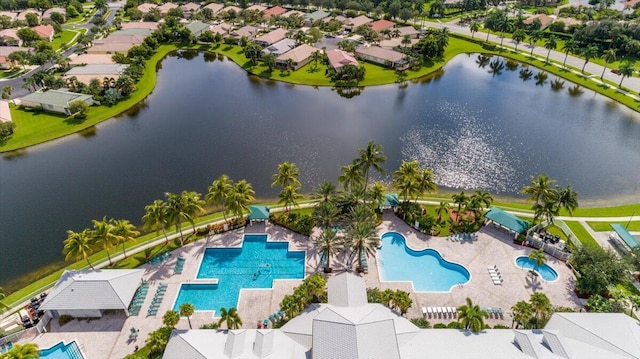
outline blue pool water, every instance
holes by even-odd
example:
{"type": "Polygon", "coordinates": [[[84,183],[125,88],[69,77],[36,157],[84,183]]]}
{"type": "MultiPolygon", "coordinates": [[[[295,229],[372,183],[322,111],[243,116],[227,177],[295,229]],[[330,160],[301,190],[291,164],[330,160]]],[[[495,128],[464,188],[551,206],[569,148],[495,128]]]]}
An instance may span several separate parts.
{"type": "Polygon", "coordinates": [[[267,242],[267,235],[245,235],[242,248],[206,248],[196,279],[218,279],[218,284],[202,284],[192,283],[182,284],[174,305],[174,310],[179,310],[180,305],[187,302],[193,304],[196,310],[203,311],[218,311],[222,307],[228,308],[236,307],[241,288],[271,288],[274,279],[304,279],[305,255],[303,251],[288,251],[288,242],[267,242]]]}
{"type": "Polygon", "coordinates": [[[449,292],[455,285],[467,283],[471,276],[469,272],[464,266],[444,260],[436,250],[430,249],[416,251],[407,247],[404,236],[395,232],[389,232],[382,235],[382,246],[378,251],[378,263],[381,279],[385,281],[412,281],[415,291],[426,292],[449,292]]]}
{"type": "Polygon", "coordinates": [[[515,261],[517,266],[522,268],[535,270],[544,280],[549,282],[554,281],[558,279],[558,274],[552,267],[545,263],[543,266],[536,268],[535,261],[531,259],[526,256],[521,256],[517,257],[515,261]]]}
{"type": "Polygon", "coordinates": [[[73,341],[65,345],[62,341],[57,344],[49,348],[45,349],[39,351],[39,357],[42,359],[84,359],[78,346],[76,342],[73,341]]]}

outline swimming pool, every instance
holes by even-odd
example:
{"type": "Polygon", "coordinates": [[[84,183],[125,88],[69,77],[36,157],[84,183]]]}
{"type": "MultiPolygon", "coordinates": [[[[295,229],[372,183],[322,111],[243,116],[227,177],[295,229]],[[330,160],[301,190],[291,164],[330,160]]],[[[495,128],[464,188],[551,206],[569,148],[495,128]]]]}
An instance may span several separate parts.
{"type": "Polygon", "coordinates": [[[39,353],[39,357],[42,359],[84,359],[80,349],[75,340],[65,345],[62,341],[57,344],[49,348],[40,350],[39,353]]]}
{"type": "Polygon", "coordinates": [[[237,307],[241,288],[271,288],[274,279],[304,279],[305,255],[303,251],[288,251],[288,242],[267,242],[267,235],[258,234],[245,235],[242,248],[206,248],[196,279],[218,279],[218,284],[206,283],[182,283],[174,304],[174,310],[178,310],[182,303],[192,303],[197,311],[217,311],[222,307],[228,308],[237,307]]]}
{"type": "Polygon", "coordinates": [[[551,282],[557,280],[559,276],[557,272],[553,268],[547,264],[536,268],[535,260],[531,259],[526,256],[520,256],[516,258],[515,262],[517,266],[523,268],[528,269],[532,269],[538,273],[545,281],[551,282]]]}
{"type": "Polygon", "coordinates": [[[416,251],[407,247],[404,236],[396,232],[388,232],[382,235],[382,246],[378,251],[378,267],[382,281],[411,281],[415,291],[424,292],[449,292],[453,286],[469,282],[471,277],[470,273],[464,266],[444,260],[438,251],[431,249],[416,251]]]}

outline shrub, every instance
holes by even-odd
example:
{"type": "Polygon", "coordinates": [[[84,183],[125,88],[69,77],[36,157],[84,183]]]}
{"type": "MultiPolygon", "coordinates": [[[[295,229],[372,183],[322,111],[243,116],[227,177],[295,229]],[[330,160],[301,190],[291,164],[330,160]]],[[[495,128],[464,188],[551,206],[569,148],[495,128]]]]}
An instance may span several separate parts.
{"type": "Polygon", "coordinates": [[[309,214],[304,214],[300,215],[295,212],[290,212],[277,215],[271,215],[270,220],[274,223],[306,236],[309,236],[313,227],[313,220],[309,214]]]}
{"type": "Polygon", "coordinates": [[[438,323],[433,326],[434,329],[442,329],[447,328],[447,325],[443,323],[438,323]]]}
{"type": "Polygon", "coordinates": [[[430,328],[431,327],[429,321],[428,321],[424,318],[415,318],[411,319],[411,322],[418,327],[424,329],[430,328]]]}
{"type": "Polygon", "coordinates": [[[512,329],[508,326],[500,324],[496,324],[493,328],[494,329],[512,329]]]}
{"type": "Polygon", "coordinates": [[[61,327],[68,323],[74,319],[72,316],[68,315],[61,315],[58,320],[59,326],[61,326],[61,327]]]}
{"type": "Polygon", "coordinates": [[[462,329],[462,328],[459,322],[455,321],[451,322],[447,325],[447,328],[454,329],[462,329]]]}

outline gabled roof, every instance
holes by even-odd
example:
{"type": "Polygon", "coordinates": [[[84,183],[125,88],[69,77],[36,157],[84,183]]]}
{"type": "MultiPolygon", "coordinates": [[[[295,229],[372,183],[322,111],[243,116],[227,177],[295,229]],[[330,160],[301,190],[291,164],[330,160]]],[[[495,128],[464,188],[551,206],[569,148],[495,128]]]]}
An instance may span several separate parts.
{"type": "Polygon", "coordinates": [[[22,11],[18,14],[17,19],[24,20],[26,20],[26,15],[30,13],[38,16],[39,19],[40,17],[40,12],[34,9],[27,9],[22,11]]]}
{"type": "Polygon", "coordinates": [[[401,37],[405,35],[413,35],[420,34],[420,31],[416,30],[413,26],[406,26],[404,27],[398,28],[398,30],[400,34],[401,37]]]}
{"type": "Polygon", "coordinates": [[[333,49],[335,50],[330,50],[326,52],[330,64],[334,69],[338,69],[346,65],[353,65],[358,66],[359,64],[357,60],[350,54],[344,51],[337,49],[333,49]]]}
{"type": "Polygon", "coordinates": [[[294,62],[299,63],[309,58],[314,52],[318,51],[320,50],[316,48],[307,44],[304,44],[299,46],[284,54],[280,55],[277,59],[278,62],[286,61],[291,58],[294,62]]]}
{"type": "Polygon", "coordinates": [[[130,28],[124,29],[123,27],[123,29],[115,31],[109,35],[113,36],[134,35],[145,37],[149,36],[155,30],[148,28],[130,28]]]}
{"type": "Polygon", "coordinates": [[[157,7],[159,11],[163,14],[168,12],[169,10],[174,9],[179,7],[178,5],[170,2],[167,2],[157,7]]]}
{"type": "Polygon", "coordinates": [[[362,15],[355,18],[349,19],[349,22],[350,24],[354,29],[358,27],[369,23],[374,21],[366,16],[362,15]]]}
{"type": "Polygon", "coordinates": [[[269,207],[267,206],[250,206],[250,213],[248,217],[249,220],[268,220],[269,218],[269,207]]]}
{"type": "Polygon", "coordinates": [[[10,122],[13,120],[12,119],[9,106],[9,102],[5,100],[0,100],[0,122],[10,122]]]}
{"type": "Polygon", "coordinates": [[[195,12],[199,10],[201,5],[193,2],[189,2],[189,3],[182,5],[181,8],[186,12],[195,12]]]}
{"type": "Polygon", "coordinates": [[[7,46],[0,46],[0,56],[7,56],[12,53],[18,51],[22,51],[29,52],[33,50],[33,48],[29,47],[8,46],[7,46]]]}
{"type": "Polygon", "coordinates": [[[389,29],[394,27],[395,26],[395,22],[390,21],[382,19],[369,23],[368,26],[371,27],[374,31],[378,32],[384,29],[389,29]]]}
{"type": "Polygon", "coordinates": [[[203,8],[206,8],[211,9],[214,14],[218,13],[219,12],[224,8],[224,4],[214,3],[210,3],[203,8]]]}
{"type": "Polygon", "coordinates": [[[156,4],[150,3],[144,3],[140,5],[136,8],[139,10],[143,13],[145,14],[158,7],[156,4]]]}
{"type": "Polygon", "coordinates": [[[290,10],[281,15],[282,17],[287,18],[291,16],[296,15],[300,17],[304,17],[305,15],[306,14],[302,12],[297,10],[290,10]]]}
{"type": "Polygon", "coordinates": [[[12,22],[14,20],[15,20],[18,15],[18,13],[14,12],[4,11],[0,11],[0,16],[6,16],[10,18],[12,22]]]}
{"type": "Polygon", "coordinates": [[[8,29],[0,30],[0,38],[3,37],[11,38],[16,40],[20,40],[20,39],[17,35],[17,30],[12,28],[8,29]]]}
{"type": "MultiPolygon", "coordinates": [[[[61,89],[57,90],[37,91],[20,98],[21,101],[26,101],[60,107],[67,107],[72,102],[78,100],[87,101],[93,97],[90,95],[76,93],[61,89]]],[[[61,280],[62,279],[68,271],[62,274],[61,280]]]]}
{"type": "Polygon", "coordinates": [[[327,283],[328,287],[328,303],[334,306],[341,307],[350,307],[363,306],[367,304],[367,300],[365,283],[358,277],[349,274],[345,272],[335,276],[327,283]]]}
{"type": "Polygon", "coordinates": [[[404,54],[394,50],[381,48],[377,46],[373,46],[367,47],[361,46],[356,49],[356,55],[364,55],[374,57],[382,60],[389,61],[395,63],[402,61],[404,58],[404,54]]]}
{"type": "Polygon", "coordinates": [[[259,28],[252,26],[248,25],[243,27],[232,32],[232,35],[237,37],[240,38],[244,36],[248,37],[246,38],[251,38],[257,33],[258,29],[259,28]]]}
{"type": "Polygon", "coordinates": [[[52,13],[58,13],[63,15],[66,16],[66,9],[57,7],[53,7],[55,8],[50,8],[43,12],[43,19],[49,19],[52,13]]]}
{"type": "Polygon", "coordinates": [[[110,270],[99,270],[65,271],[40,307],[43,310],[90,310],[127,309],[139,285],[144,273],[144,269],[112,269],[110,270]]]}
{"type": "Polygon", "coordinates": [[[108,54],[82,54],[77,56],[69,57],[70,63],[71,65],[90,64],[112,64],[116,62],[112,60],[112,55],[108,54]]]}
{"type": "Polygon", "coordinates": [[[305,18],[313,22],[314,21],[320,20],[325,18],[329,16],[331,14],[322,10],[317,10],[313,12],[306,14],[305,18]]]}
{"type": "Polygon", "coordinates": [[[497,207],[493,207],[483,215],[487,218],[517,233],[524,233],[529,226],[528,222],[504,211],[497,207]]]}
{"type": "Polygon", "coordinates": [[[41,38],[50,38],[54,33],[54,29],[52,25],[40,25],[30,28],[37,33],[41,38]]]}
{"type": "Polygon", "coordinates": [[[101,64],[88,64],[85,66],[81,66],[73,67],[72,69],[65,73],[65,76],[90,75],[119,75],[123,73],[129,65],[124,64],[114,63],[103,63],[101,64]]]}
{"type": "Polygon", "coordinates": [[[136,35],[116,35],[112,34],[102,39],[93,40],[94,45],[103,44],[124,43],[138,45],[142,44],[144,40],[144,36],[136,35]]]}
{"type": "Polygon", "coordinates": [[[194,34],[198,33],[202,33],[202,32],[210,29],[211,25],[208,24],[200,21],[195,21],[186,25],[186,28],[190,30],[194,34]]]}
{"type": "Polygon", "coordinates": [[[271,54],[279,56],[290,51],[295,48],[296,40],[286,38],[267,46],[263,51],[265,53],[271,54]]]}
{"type": "Polygon", "coordinates": [[[255,41],[265,43],[269,45],[273,44],[285,38],[288,31],[282,28],[278,28],[278,29],[272,31],[255,39],[255,41]]]}
{"type": "Polygon", "coordinates": [[[223,13],[228,12],[232,10],[237,14],[241,12],[242,10],[242,8],[235,6],[227,6],[218,12],[223,13]]]}
{"type": "Polygon", "coordinates": [[[529,17],[523,21],[523,23],[528,25],[532,24],[535,20],[539,20],[541,24],[541,29],[543,29],[550,25],[554,20],[555,22],[555,18],[545,14],[536,14],[529,17]]]}

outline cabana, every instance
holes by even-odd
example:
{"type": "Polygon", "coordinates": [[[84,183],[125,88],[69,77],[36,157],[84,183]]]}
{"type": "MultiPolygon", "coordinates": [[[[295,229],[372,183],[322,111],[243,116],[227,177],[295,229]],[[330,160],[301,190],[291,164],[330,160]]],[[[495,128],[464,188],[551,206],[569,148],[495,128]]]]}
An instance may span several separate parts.
{"type": "Polygon", "coordinates": [[[268,220],[269,218],[269,214],[270,208],[267,206],[250,206],[250,213],[248,217],[251,225],[255,221],[260,222],[264,222],[268,220]]]}
{"type": "Polygon", "coordinates": [[[386,194],[385,198],[381,204],[379,208],[384,209],[394,208],[400,205],[400,202],[398,198],[397,194],[393,193],[388,193],[390,194],[386,194]]]}
{"type": "Polygon", "coordinates": [[[529,226],[529,222],[526,221],[504,211],[497,207],[493,207],[484,214],[485,218],[485,223],[489,222],[489,221],[511,232],[516,236],[525,232],[529,226]]]}
{"type": "Polygon", "coordinates": [[[630,234],[624,226],[620,224],[610,224],[615,233],[611,233],[610,238],[622,243],[624,247],[628,250],[632,249],[639,246],[640,244],[636,238],[630,234]]]}

